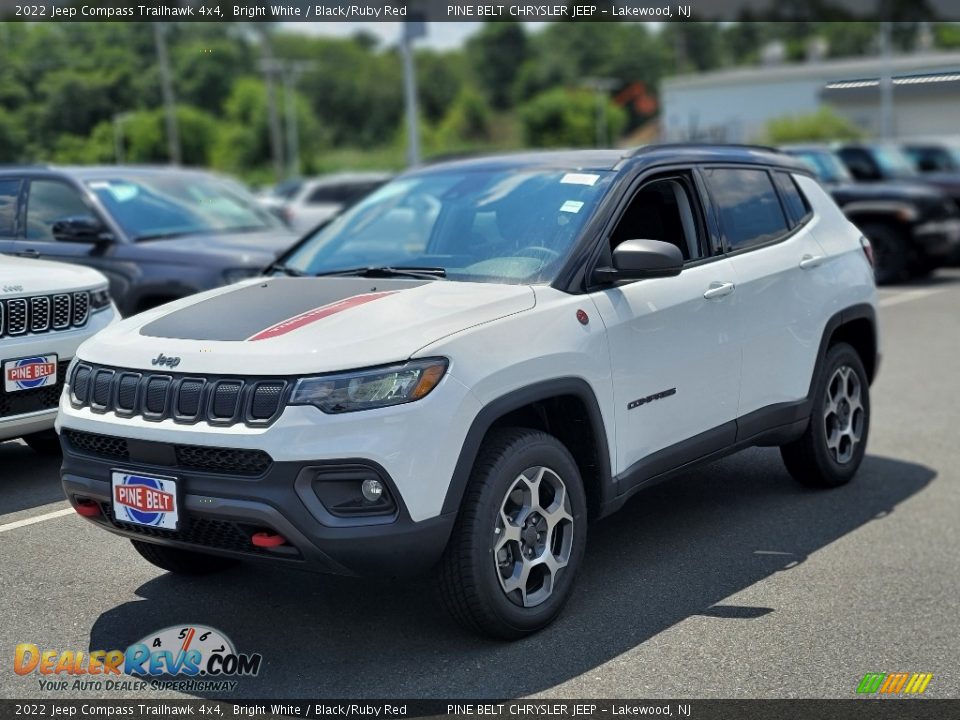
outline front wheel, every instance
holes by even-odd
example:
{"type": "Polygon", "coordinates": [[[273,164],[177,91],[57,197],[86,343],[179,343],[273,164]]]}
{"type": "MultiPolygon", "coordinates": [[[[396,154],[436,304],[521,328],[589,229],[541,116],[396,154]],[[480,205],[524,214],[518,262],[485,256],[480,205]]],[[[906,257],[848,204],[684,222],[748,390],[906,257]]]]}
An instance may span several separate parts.
{"type": "Polygon", "coordinates": [[[839,343],[828,349],[823,368],[813,395],[814,401],[809,424],[803,436],[797,440],[781,447],[781,455],[790,474],[801,484],[816,487],[836,487],[847,483],[857,471],[864,457],[869,428],[870,416],[869,382],[860,357],[853,347],[845,343],[839,343]]]}
{"type": "Polygon", "coordinates": [[[496,431],[485,441],[475,463],[462,508],[439,568],[439,588],[445,604],[455,619],[475,632],[503,639],[518,639],[544,628],[556,618],[568,598],[586,546],[586,499],[578,467],[566,447],[554,437],[539,431],[515,428],[496,431]]]}

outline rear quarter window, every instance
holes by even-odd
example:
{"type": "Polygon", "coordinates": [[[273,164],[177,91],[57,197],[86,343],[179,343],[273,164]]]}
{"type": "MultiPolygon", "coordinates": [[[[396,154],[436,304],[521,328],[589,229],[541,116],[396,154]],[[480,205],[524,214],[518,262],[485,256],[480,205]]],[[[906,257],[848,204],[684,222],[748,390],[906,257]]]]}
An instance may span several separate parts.
{"type": "Polygon", "coordinates": [[[803,195],[792,176],[785,172],[774,172],[774,178],[780,193],[791,227],[795,227],[805,222],[813,213],[807,200],[803,195]]]}
{"type": "Polygon", "coordinates": [[[705,168],[704,176],[717,207],[722,231],[732,252],[771,241],[788,232],[789,226],[769,173],[763,169],[717,168],[705,168]]]}

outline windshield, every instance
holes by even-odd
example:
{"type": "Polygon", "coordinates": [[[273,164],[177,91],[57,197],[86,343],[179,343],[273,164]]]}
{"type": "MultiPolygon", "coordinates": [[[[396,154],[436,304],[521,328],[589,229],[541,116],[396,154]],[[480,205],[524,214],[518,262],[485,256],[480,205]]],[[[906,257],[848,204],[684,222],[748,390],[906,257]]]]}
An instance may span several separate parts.
{"type": "Polygon", "coordinates": [[[831,183],[852,182],[852,177],[840,159],[832,153],[826,151],[806,150],[788,150],[789,153],[797,157],[810,167],[821,182],[831,183]]]}
{"type": "Polygon", "coordinates": [[[886,145],[873,147],[873,154],[876,161],[884,171],[884,174],[897,177],[911,177],[917,174],[915,169],[910,160],[905,153],[898,148],[886,145]]]}
{"type": "Polygon", "coordinates": [[[315,233],[283,259],[287,268],[311,275],[363,267],[442,268],[448,279],[514,283],[547,282],[553,278],[609,184],[613,173],[511,168],[499,169],[438,171],[391,181],[315,233]]]}
{"type": "Polygon", "coordinates": [[[135,240],[191,234],[260,231],[277,229],[282,225],[268,212],[260,208],[254,198],[237,184],[213,176],[169,172],[149,175],[132,175],[125,178],[121,173],[113,177],[87,181],[87,185],[126,234],[135,240]]]}

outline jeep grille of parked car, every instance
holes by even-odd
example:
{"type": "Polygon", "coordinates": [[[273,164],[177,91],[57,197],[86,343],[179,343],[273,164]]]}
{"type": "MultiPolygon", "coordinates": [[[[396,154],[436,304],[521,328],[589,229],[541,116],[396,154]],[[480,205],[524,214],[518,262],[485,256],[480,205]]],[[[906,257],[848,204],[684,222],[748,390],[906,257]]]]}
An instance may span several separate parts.
{"type": "Polygon", "coordinates": [[[292,381],[273,378],[241,378],[226,376],[201,376],[140,371],[78,363],[71,377],[71,404],[76,408],[88,407],[95,413],[113,412],[122,417],[138,416],[153,421],[169,419],[182,424],[205,422],[218,426],[245,425],[257,427],[269,426],[281,413],[292,381]]]}
{"type": "Polygon", "coordinates": [[[89,294],[86,290],[79,292],[0,300],[0,337],[14,337],[31,333],[35,334],[72,329],[85,325],[89,315],[89,294]]]}

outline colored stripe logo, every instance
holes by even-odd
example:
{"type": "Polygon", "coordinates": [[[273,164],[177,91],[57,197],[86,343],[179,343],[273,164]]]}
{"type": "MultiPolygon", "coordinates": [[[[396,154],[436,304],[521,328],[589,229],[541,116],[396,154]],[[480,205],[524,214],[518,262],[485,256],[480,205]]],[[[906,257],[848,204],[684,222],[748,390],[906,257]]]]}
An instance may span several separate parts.
{"type": "Polygon", "coordinates": [[[371,293],[354,296],[332,303],[318,307],[284,320],[249,337],[246,341],[256,341],[269,339],[283,335],[330,316],[395,293],[397,291],[385,291],[387,292],[371,293]]]}
{"type": "Polygon", "coordinates": [[[888,695],[903,694],[923,694],[933,677],[932,673],[918,673],[896,672],[894,673],[866,673],[855,690],[859,694],[884,694],[888,695]]]}

